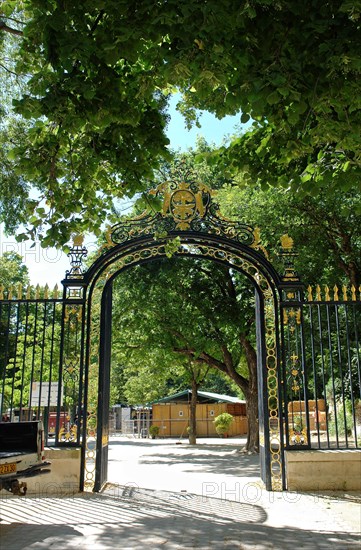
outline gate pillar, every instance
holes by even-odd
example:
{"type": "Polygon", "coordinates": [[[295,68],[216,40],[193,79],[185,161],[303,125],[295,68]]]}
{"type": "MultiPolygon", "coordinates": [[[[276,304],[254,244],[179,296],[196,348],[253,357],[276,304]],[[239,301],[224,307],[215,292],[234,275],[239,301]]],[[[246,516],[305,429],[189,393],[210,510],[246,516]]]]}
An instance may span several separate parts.
{"type": "Polygon", "coordinates": [[[101,327],[99,357],[99,379],[98,402],[97,448],[96,451],[96,469],[94,491],[100,491],[107,480],[108,468],[108,452],[109,430],[110,378],[111,354],[111,334],[112,312],[112,281],[105,288],[102,296],[101,319],[101,327]]]}
{"type": "Polygon", "coordinates": [[[308,391],[304,336],[303,300],[304,287],[294,269],[293,259],[296,255],[293,249],[293,241],[287,234],[281,238],[281,250],[280,255],[283,260],[285,269],[279,289],[281,296],[280,309],[282,364],[280,371],[280,387],[282,391],[280,398],[282,405],[282,414],[284,421],[284,444],[286,448],[300,448],[305,449],[310,448],[310,430],[308,404],[309,400],[308,391]],[[302,415],[303,406],[305,409],[302,415]]]}

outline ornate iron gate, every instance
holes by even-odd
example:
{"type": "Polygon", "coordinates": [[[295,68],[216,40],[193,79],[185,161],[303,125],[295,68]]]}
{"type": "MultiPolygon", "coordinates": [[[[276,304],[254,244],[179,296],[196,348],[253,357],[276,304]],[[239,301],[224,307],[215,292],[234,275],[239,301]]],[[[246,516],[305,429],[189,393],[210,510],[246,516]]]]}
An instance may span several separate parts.
{"type": "Polygon", "coordinates": [[[259,232],[244,224],[227,220],[221,216],[208,188],[196,182],[189,173],[178,173],[173,180],[159,186],[151,193],[163,197],[163,210],[157,213],[146,212],[135,220],[123,221],[109,230],[98,258],[88,270],[83,273],[82,260],[87,254],[81,238],[76,238],[70,253],[71,268],[63,282],[63,297],[59,297],[56,289],[52,294],[46,289],[26,292],[0,289],[0,374],[1,412],[4,417],[18,415],[19,420],[37,417],[45,421],[48,444],[81,446],[83,479],[81,488],[99,491],[107,480],[108,426],[111,340],[111,298],[113,281],[121,271],[143,263],[167,256],[169,243],[176,244],[175,256],[201,258],[224,264],[244,274],[254,285],[256,297],[256,315],[261,476],[268,490],[285,490],[284,449],[327,448],[360,448],[361,413],[360,406],[360,289],[326,289],[323,299],[319,288],[305,291],[292,267],[293,243],[287,235],[281,238],[281,253],[285,267],[282,275],[275,271],[260,241],[259,232]]]}

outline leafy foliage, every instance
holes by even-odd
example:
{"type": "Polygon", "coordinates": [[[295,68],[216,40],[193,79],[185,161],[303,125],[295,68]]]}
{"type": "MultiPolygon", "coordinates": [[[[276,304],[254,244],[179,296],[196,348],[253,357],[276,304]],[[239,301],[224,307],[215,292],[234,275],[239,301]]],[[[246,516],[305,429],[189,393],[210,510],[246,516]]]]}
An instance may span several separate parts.
{"type": "Polygon", "coordinates": [[[230,414],[225,412],[226,413],[222,413],[215,418],[214,421],[216,432],[220,435],[221,435],[225,434],[228,430],[233,421],[234,417],[230,414]]]}
{"type": "MultiPolygon", "coordinates": [[[[256,365],[256,353],[254,349],[254,293],[242,276],[229,270],[225,266],[200,260],[173,257],[165,260],[156,260],[121,273],[114,283],[113,344],[113,363],[119,371],[119,365],[123,365],[124,394],[130,403],[145,403],[191,386],[193,395],[199,387],[207,387],[210,373],[216,371],[232,379],[239,395],[241,390],[248,401],[257,400],[256,365]]],[[[251,449],[257,448],[258,426],[256,416],[249,420],[251,444],[251,449]]],[[[195,430],[190,430],[190,437],[195,435],[195,430]]]]}
{"type": "Polygon", "coordinates": [[[261,180],[262,184],[284,184],[299,192],[312,193],[325,183],[345,189],[358,185],[360,170],[360,4],[346,0],[322,2],[317,0],[293,2],[264,0],[240,3],[233,0],[200,2],[171,0],[165,1],[86,0],[78,4],[66,1],[29,0],[20,4],[8,0],[2,3],[1,35],[9,34],[17,39],[16,51],[12,51],[16,73],[24,78],[27,89],[14,99],[15,112],[29,122],[20,142],[11,151],[15,174],[34,186],[38,193],[27,211],[28,228],[22,237],[40,235],[44,245],[64,244],[73,231],[97,231],[112,208],[114,199],[145,190],[162,158],[169,158],[168,141],[165,135],[167,96],[178,88],[184,96],[179,108],[190,125],[197,120],[196,109],[207,109],[220,118],[227,114],[240,114],[242,124],[252,118],[256,123],[255,130],[238,139],[222,154],[221,163],[232,173],[246,171],[251,181],[261,180]]]}
{"type": "Polygon", "coordinates": [[[239,176],[237,185],[228,185],[218,192],[218,198],[223,212],[227,215],[244,221],[252,226],[261,228],[261,240],[271,254],[271,262],[281,273],[283,268],[277,254],[281,235],[288,233],[293,237],[296,253],[295,266],[304,284],[340,284],[344,281],[349,284],[354,284],[357,289],[361,281],[361,241],[360,237],[361,217],[360,207],[361,193],[356,189],[345,192],[339,191],[334,194],[323,191],[316,197],[300,197],[283,188],[263,189],[259,186],[251,187],[243,184],[243,179],[239,176]]]}
{"type": "MultiPolygon", "coordinates": [[[[194,376],[196,364],[201,369],[197,375],[198,384],[205,376],[200,371],[208,366],[210,356],[220,363],[223,359],[222,346],[227,347],[227,352],[235,365],[239,364],[241,355],[238,339],[238,330],[248,331],[249,314],[245,313],[252,297],[247,297],[246,287],[240,286],[239,291],[244,299],[242,307],[233,294],[233,282],[223,267],[194,260],[178,260],[174,258],[166,261],[156,261],[122,274],[115,282],[114,325],[113,333],[117,348],[125,351],[123,361],[128,361],[137,367],[137,377],[144,380],[143,390],[147,385],[146,378],[157,371],[160,389],[164,392],[167,378],[174,377],[181,367],[183,387],[170,386],[167,394],[184,388],[188,376],[194,376]],[[190,360],[195,363],[188,372],[190,360]],[[162,365],[167,365],[167,370],[163,373],[162,365]]],[[[143,384],[134,380],[136,387],[143,384]]]]}
{"type": "Polygon", "coordinates": [[[12,252],[5,252],[0,258],[0,285],[3,285],[6,290],[13,286],[20,284],[24,286],[28,285],[29,281],[28,268],[23,264],[21,256],[19,254],[12,252]]]}

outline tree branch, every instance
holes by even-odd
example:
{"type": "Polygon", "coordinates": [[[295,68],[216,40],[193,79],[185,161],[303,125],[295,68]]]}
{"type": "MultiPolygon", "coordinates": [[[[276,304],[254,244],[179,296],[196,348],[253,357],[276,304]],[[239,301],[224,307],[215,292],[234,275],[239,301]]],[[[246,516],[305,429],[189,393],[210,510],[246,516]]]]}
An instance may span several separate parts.
{"type": "Polygon", "coordinates": [[[202,354],[197,354],[193,348],[183,347],[185,348],[179,348],[173,347],[173,352],[185,355],[191,358],[195,362],[199,363],[200,362],[205,363],[210,366],[212,366],[216,368],[222,372],[227,373],[227,369],[223,362],[220,361],[205,352],[200,353],[202,354]]]}
{"type": "Polygon", "coordinates": [[[94,22],[90,30],[90,34],[91,36],[97,27],[102,18],[103,18],[105,12],[102,8],[99,13],[94,22]]]}
{"type": "Polygon", "coordinates": [[[211,367],[216,369],[223,373],[228,375],[244,392],[248,391],[249,381],[237,372],[233,364],[232,365],[228,365],[205,352],[201,352],[200,354],[196,354],[195,349],[184,347],[186,348],[173,348],[173,352],[182,354],[192,358],[193,362],[204,363],[211,367]]]}
{"type": "Polygon", "coordinates": [[[1,63],[0,62],[0,67],[1,67],[7,72],[17,77],[19,76],[18,74],[9,69],[4,65],[1,63]]]}
{"type": "Polygon", "coordinates": [[[0,31],[2,30],[9,33],[14,35],[23,36],[23,31],[9,27],[4,21],[0,19],[0,31]]]}
{"type": "Polygon", "coordinates": [[[25,25],[25,22],[15,18],[8,16],[2,15],[1,18],[4,19],[15,22],[16,23],[23,25],[25,25]]]}

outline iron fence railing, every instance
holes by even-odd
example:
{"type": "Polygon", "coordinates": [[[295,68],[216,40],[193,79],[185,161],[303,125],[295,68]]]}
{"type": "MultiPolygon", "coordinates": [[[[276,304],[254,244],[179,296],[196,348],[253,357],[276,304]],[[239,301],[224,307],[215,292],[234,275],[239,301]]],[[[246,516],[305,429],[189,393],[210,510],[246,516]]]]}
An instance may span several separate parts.
{"type": "Polygon", "coordinates": [[[327,286],[323,300],[319,286],[314,294],[309,287],[307,299],[304,303],[283,308],[284,365],[283,378],[284,395],[285,443],[287,448],[348,449],[361,448],[361,318],[361,304],[354,287],[349,291],[343,286],[341,300],[337,287],[334,286],[332,300],[327,286]]]}
{"type": "Polygon", "coordinates": [[[311,443],[313,448],[361,448],[361,373],[360,326],[361,306],[360,302],[338,301],[320,302],[316,301],[306,304],[304,310],[305,370],[307,387],[309,399],[313,402],[309,408],[311,443]]]}
{"type": "Polygon", "coordinates": [[[47,288],[41,289],[37,287],[34,291],[29,290],[24,297],[21,287],[15,294],[11,291],[0,297],[0,409],[2,421],[26,421],[38,419],[43,421],[46,445],[79,443],[79,411],[81,407],[79,371],[78,366],[71,364],[72,349],[77,345],[81,328],[80,323],[69,318],[64,320],[64,303],[56,288],[50,293],[47,288]],[[65,364],[61,370],[61,355],[65,364]]]}
{"type": "MultiPolygon", "coordinates": [[[[282,416],[285,446],[291,449],[305,448],[326,449],[352,449],[361,447],[361,302],[355,290],[349,292],[343,290],[340,299],[336,290],[331,298],[328,291],[323,298],[319,290],[314,293],[309,289],[308,299],[303,302],[282,305],[283,370],[280,374],[282,390],[282,416]]],[[[22,290],[5,292],[0,289],[0,398],[1,420],[19,421],[41,419],[44,423],[47,444],[73,445],[81,443],[82,394],[84,383],[81,367],[81,353],[84,332],[82,305],[65,303],[56,290],[51,293],[46,289],[37,288],[24,296],[22,290]]],[[[131,433],[138,433],[138,423],[128,427],[131,433]]],[[[148,423],[144,428],[139,434],[148,432],[148,423]]]]}

